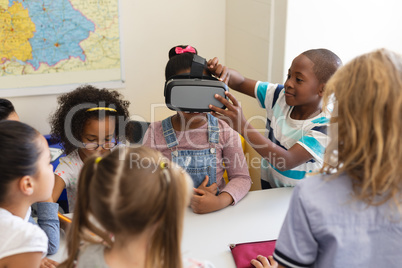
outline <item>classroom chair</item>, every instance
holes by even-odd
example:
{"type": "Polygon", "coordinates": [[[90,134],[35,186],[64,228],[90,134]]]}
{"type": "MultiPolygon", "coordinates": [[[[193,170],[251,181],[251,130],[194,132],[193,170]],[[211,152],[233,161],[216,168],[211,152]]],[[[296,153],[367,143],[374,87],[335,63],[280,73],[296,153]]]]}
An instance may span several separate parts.
{"type": "Polygon", "coordinates": [[[145,133],[147,130],[150,124],[150,122],[140,121],[134,120],[130,120],[127,127],[131,130],[130,131],[131,137],[128,137],[128,139],[131,143],[138,144],[142,144],[142,143],[145,133]]]}
{"type": "MultiPolygon", "coordinates": [[[[61,144],[57,143],[52,140],[50,135],[44,135],[48,143],[50,151],[51,151],[52,161],[51,163],[53,167],[53,171],[55,170],[59,163],[60,157],[62,157],[66,155],[62,152],[62,148],[61,144]]],[[[64,189],[61,194],[57,202],[61,208],[62,208],[64,213],[69,213],[69,211],[67,195],[66,189],[64,189]]]]}

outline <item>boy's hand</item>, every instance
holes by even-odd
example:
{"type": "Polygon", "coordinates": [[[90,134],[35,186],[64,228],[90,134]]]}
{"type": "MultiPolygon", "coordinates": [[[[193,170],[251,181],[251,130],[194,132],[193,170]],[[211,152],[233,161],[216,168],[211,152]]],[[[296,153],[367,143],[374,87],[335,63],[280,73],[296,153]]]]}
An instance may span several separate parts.
{"type": "Polygon", "coordinates": [[[215,98],[226,106],[227,110],[224,110],[213,105],[209,105],[209,107],[212,111],[211,114],[216,117],[224,121],[237,132],[244,136],[244,128],[246,124],[246,120],[242,111],[242,109],[237,100],[231,93],[225,91],[225,95],[231,100],[231,102],[216,93],[215,98]]]}
{"type": "Polygon", "coordinates": [[[213,57],[215,58],[211,59],[207,62],[208,70],[216,77],[220,80],[227,84],[229,83],[230,75],[229,69],[227,67],[220,64],[219,65],[219,60],[217,57],[213,57]]]}
{"type": "Polygon", "coordinates": [[[216,183],[214,183],[207,187],[206,185],[207,185],[209,181],[209,177],[210,176],[206,175],[204,180],[201,184],[197,189],[198,189],[202,190],[207,191],[215,195],[216,195],[217,191],[218,191],[218,187],[216,183]]]}
{"type": "Polygon", "coordinates": [[[211,193],[208,191],[201,190],[197,188],[194,188],[194,194],[192,198],[191,203],[190,205],[194,213],[201,214],[203,214],[211,212],[217,210],[216,208],[218,203],[219,203],[219,198],[215,195],[211,193]]]}
{"type": "Polygon", "coordinates": [[[41,261],[40,268],[54,268],[58,266],[59,264],[59,263],[53,260],[47,258],[43,258],[41,261]]]}
{"type": "Polygon", "coordinates": [[[258,268],[276,268],[278,267],[278,263],[274,260],[272,256],[268,256],[268,258],[261,255],[258,255],[256,259],[251,260],[251,264],[255,267],[258,268]]]}

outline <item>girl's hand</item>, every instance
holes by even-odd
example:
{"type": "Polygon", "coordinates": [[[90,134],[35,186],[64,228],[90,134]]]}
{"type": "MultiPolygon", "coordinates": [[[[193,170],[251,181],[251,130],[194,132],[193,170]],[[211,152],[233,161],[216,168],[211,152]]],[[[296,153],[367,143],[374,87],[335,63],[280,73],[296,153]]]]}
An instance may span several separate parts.
{"type": "Polygon", "coordinates": [[[272,256],[268,256],[268,258],[261,255],[258,255],[256,259],[251,260],[251,263],[254,267],[259,268],[276,268],[278,267],[278,263],[276,262],[272,256]]]}
{"type": "Polygon", "coordinates": [[[208,70],[216,77],[220,80],[227,84],[229,83],[230,75],[229,69],[227,67],[220,64],[219,65],[219,60],[217,57],[213,57],[215,58],[211,59],[207,62],[208,70]]]}
{"type": "Polygon", "coordinates": [[[194,192],[190,205],[194,213],[203,214],[219,210],[224,208],[228,206],[233,203],[233,198],[229,193],[225,192],[220,193],[218,196],[208,191],[205,191],[197,188],[193,188],[194,192]]]}
{"type": "Polygon", "coordinates": [[[59,264],[59,263],[53,260],[47,258],[43,258],[41,262],[40,268],[54,268],[58,266],[59,264]]]}
{"type": "Polygon", "coordinates": [[[209,186],[207,186],[207,185],[209,181],[209,177],[210,176],[206,175],[204,180],[197,189],[201,189],[202,190],[207,191],[215,195],[216,195],[217,191],[218,191],[218,187],[216,183],[214,183],[209,186]]]}
{"type": "Polygon", "coordinates": [[[194,194],[192,198],[191,203],[190,205],[194,213],[201,214],[203,214],[211,212],[216,210],[216,207],[219,202],[219,198],[215,195],[211,193],[208,191],[201,190],[196,188],[194,188],[194,194]]]}
{"type": "Polygon", "coordinates": [[[226,106],[226,111],[213,105],[209,105],[209,107],[212,111],[211,114],[216,117],[224,121],[231,127],[236,131],[243,135],[245,124],[246,126],[246,120],[243,113],[242,109],[237,100],[231,93],[225,91],[225,95],[230,99],[230,101],[217,94],[215,96],[216,99],[226,106]]]}

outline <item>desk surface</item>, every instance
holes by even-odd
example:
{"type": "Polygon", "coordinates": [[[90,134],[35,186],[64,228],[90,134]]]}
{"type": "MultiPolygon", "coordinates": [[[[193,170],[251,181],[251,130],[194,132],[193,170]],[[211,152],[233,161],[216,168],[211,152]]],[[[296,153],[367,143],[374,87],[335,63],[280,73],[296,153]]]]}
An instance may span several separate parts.
{"type": "MultiPolygon", "coordinates": [[[[277,239],[282,224],[287,211],[291,195],[293,188],[277,188],[279,189],[262,190],[249,192],[246,197],[237,204],[216,212],[202,215],[193,213],[190,208],[186,211],[184,225],[182,247],[183,256],[186,258],[192,258],[200,260],[207,260],[214,264],[216,268],[221,267],[230,268],[235,266],[229,247],[230,244],[256,241],[270,240],[277,239]]],[[[64,235],[62,235],[59,253],[48,257],[57,261],[63,260],[66,256],[66,249],[64,235]]]]}

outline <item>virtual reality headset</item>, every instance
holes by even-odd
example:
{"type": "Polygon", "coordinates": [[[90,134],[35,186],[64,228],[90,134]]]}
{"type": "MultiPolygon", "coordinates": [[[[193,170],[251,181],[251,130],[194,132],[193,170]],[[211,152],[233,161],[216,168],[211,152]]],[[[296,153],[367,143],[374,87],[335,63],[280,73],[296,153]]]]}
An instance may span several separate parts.
{"type": "Polygon", "coordinates": [[[209,105],[211,104],[222,109],[226,108],[222,103],[215,99],[215,94],[221,95],[222,97],[227,98],[225,94],[228,89],[226,84],[211,76],[203,75],[203,72],[206,67],[206,60],[198,55],[194,54],[193,61],[190,74],[183,74],[170,77],[168,81],[166,81],[164,90],[165,102],[168,108],[175,111],[192,112],[210,112],[209,105]]]}

